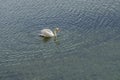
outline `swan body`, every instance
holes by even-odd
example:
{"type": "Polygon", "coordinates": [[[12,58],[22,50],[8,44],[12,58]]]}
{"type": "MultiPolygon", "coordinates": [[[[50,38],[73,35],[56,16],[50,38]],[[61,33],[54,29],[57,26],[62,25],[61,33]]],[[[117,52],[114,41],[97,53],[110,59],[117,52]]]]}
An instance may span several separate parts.
{"type": "Polygon", "coordinates": [[[55,30],[53,31],[49,29],[42,29],[41,32],[40,36],[45,37],[56,37],[57,35],[58,30],[59,32],[59,28],[55,28],[55,30]]]}

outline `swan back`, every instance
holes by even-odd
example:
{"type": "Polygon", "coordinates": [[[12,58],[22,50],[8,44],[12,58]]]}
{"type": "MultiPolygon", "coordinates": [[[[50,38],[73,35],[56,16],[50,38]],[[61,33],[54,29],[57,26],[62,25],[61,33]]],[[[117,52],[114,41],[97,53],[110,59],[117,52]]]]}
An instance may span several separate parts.
{"type": "Polygon", "coordinates": [[[45,29],[41,30],[41,36],[46,37],[53,37],[54,36],[54,32],[53,34],[52,30],[48,29],[45,29]]]}

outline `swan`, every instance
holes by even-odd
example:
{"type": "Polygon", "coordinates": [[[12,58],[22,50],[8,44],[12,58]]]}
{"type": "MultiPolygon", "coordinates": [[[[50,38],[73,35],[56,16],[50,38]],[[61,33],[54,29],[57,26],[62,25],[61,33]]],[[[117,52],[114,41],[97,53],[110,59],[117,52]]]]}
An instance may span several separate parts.
{"type": "Polygon", "coordinates": [[[42,29],[41,32],[40,36],[43,37],[49,37],[47,38],[53,37],[57,37],[57,33],[61,30],[59,28],[55,28],[53,32],[51,29],[42,29]]]}

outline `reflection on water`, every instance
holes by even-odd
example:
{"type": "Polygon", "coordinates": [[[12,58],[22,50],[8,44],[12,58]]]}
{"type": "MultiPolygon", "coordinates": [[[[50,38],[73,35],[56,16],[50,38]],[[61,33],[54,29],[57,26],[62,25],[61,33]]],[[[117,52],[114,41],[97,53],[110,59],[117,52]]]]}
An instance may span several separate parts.
{"type": "Polygon", "coordinates": [[[51,38],[49,37],[41,37],[43,38],[43,42],[47,42],[51,40],[51,38]]]}
{"type": "Polygon", "coordinates": [[[50,41],[54,42],[56,45],[60,45],[60,42],[58,37],[52,37],[54,38],[48,37],[41,37],[44,43],[45,42],[46,43],[50,41]]]}
{"type": "Polygon", "coordinates": [[[56,45],[60,45],[60,42],[58,37],[56,37],[55,36],[54,41],[56,45]]]}
{"type": "Polygon", "coordinates": [[[46,0],[48,1],[42,0],[0,0],[0,80],[120,80],[120,58],[119,60],[120,54],[120,14],[120,10],[119,6],[120,4],[119,0],[46,0]],[[59,26],[60,29],[62,29],[57,38],[44,38],[37,35],[40,30],[46,28],[54,29],[54,26],[59,26]]]}

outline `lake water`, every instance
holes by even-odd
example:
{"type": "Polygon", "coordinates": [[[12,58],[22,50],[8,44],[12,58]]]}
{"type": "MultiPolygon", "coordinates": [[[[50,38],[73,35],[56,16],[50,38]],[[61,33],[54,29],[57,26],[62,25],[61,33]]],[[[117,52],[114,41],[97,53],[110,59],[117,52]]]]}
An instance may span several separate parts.
{"type": "Polygon", "coordinates": [[[120,80],[120,0],[0,0],[0,80],[120,80]],[[49,39],[45,39],[38,36],[41,29],[46,28],[55,29],[53,28],[59,27],[61,31],[58,33],[58,37],[55,42],[53,38],[49,39]]]}

